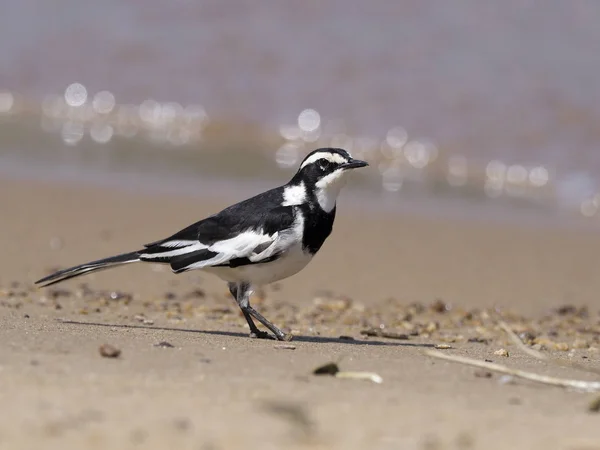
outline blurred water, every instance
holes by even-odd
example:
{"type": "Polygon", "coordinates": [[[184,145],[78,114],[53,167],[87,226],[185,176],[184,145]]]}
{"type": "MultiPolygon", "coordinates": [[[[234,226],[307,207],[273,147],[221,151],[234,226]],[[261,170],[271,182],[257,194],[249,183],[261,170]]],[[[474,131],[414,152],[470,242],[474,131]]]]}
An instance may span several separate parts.
{"type": "MultiPolygon", "coordinates": [[[[8,89],[40,104],[47,94],[60,94],[73,82],[82,82],[91,93],[109,89],[120,104],[139,104],[148,99],[202,105],[210,116],[234,123],[249,122],[276,133],[281,125],[296,124],[299,112],[309,107],[318,111],[323,121],[342,119],[346,133],[378,141],[393,127],[404,127],[410,139],[433,141],[448,158],[458,157],[483,168],[492,160],[529,167],[542,166],[553,176],[554,201],[577,208],[599,191],[600,151],[600,78],[600,3],[591,1],[533,0],[415,0],[398,2],[387,0],[365,2],[338,0],[295,2],[203,1],[136,2],[73,0],[22,0],[18,2],[0,1],[0,90],[8,89]]],[[[106,135],[106,128],[97,128],[99,139],[106,135]]],[[[77,137],[78,128],[70,128],[68,134],[77,137]]]]}

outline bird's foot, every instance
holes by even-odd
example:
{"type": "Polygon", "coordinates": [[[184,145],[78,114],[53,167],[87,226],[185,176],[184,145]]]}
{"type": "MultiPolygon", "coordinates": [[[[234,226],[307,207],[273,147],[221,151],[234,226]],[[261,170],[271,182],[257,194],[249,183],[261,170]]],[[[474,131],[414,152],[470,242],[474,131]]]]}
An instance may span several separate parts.
{"type": "Polygon", "coordinates": [[[249,337],[255,339],[275,339],[272,335],[267,332],[263,331],[257,329],[250,332],[249,337]]]}
{"type": "Polygon", "coordinates": [[[275,336],[278,341],[285,341],[289,342],[290,341],[293,339],[293,335],[290,333],[285,333],[278,329],[278,333],[275,333],[275,336]]]}

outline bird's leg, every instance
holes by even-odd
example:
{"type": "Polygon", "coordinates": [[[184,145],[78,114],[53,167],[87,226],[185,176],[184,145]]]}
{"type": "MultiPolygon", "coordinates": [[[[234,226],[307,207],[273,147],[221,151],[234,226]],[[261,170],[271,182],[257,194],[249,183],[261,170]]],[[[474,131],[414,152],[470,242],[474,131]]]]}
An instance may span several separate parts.
{"type": "Polygon", "coordinates": [[[270,336],[265,332],[258,329],[252,319],[251,315],[243,305],[245,304],[249,307],[249,301],[248,299],[251,293],[247,284],[243,284],[229,283],[228,286],[231,294],[238,304],[250,328],[250,337],[259,338],[270,338],[270,336]]]}
{"type": "Polygon", "coordinates": [[[290,341],[294,337],[290,334],[286,334],[277,327],[269,321],[262,315],[248,304],[246,307],[247,312],[253,317],[266,327],[276,336],[277,340],[282,341],[290,341]]]}

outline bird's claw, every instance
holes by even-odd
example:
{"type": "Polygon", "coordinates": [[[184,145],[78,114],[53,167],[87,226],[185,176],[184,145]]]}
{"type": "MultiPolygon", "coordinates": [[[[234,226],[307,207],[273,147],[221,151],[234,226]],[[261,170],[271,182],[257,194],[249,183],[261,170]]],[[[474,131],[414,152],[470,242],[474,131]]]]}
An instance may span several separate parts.
{"type": "Polygon", "coordinates": [[[253,331],[251,331],[249,335],[250,338],[259,339],[273,339],[273,338],[268,332],[257,330],[253,331]]]}

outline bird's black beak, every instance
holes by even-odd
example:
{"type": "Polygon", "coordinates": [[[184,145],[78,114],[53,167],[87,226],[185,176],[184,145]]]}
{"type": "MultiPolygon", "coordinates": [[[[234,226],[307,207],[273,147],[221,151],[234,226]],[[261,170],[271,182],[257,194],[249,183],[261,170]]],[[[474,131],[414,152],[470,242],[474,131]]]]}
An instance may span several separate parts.
{"type": "Polygon", "coordinates": [[[341,166],[345,169],[354,169],[364,167],[370,165],[365,161],[354,159],[353,159],[348,162],[342,165],[344,166],[341,166]]]}

